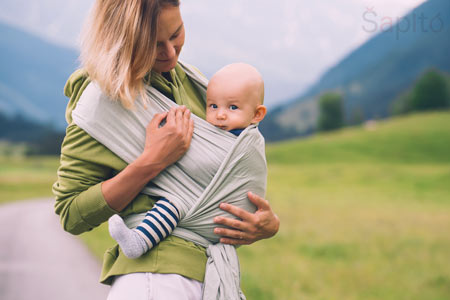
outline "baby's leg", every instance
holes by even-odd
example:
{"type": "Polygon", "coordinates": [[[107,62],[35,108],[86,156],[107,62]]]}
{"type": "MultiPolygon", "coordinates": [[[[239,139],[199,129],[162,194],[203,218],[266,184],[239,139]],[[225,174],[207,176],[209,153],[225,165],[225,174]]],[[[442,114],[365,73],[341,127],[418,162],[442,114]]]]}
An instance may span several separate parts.
{"type": "Polygon", "coordinates": [[[177,225],[180,219],[180,213],[176,207],[166,199],[162,198],[161,200],[157,201],[152,210],[148,211],[145,218],[137,228],[133,229],[129,229],[121,218],[117,215],[112,216],[109,220],[109,228],[110,234],[118,243],[123,253],[129,258],[136,258],[141,256],[169,235],[177,225]]]}
{"type": "Polygon", "coordinates": [[[149,248],[142,237],[133,229],[129,229],[126,225],[123,220],[118,214],[111,216],[108,222],[110,235],[119,245],[123,253],[129,258],[135,258],[139,257],[143,254],[149,250],[149,248]]]}

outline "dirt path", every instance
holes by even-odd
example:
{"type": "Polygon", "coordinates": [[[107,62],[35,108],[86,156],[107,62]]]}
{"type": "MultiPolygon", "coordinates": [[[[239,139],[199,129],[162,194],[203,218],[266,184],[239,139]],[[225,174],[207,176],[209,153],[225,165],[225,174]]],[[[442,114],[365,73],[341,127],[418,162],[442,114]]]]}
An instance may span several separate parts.
{"type": "Polygon", "coordinates": [[[8,204],[0,206],[0,299],[5,300],[43,299],[48,300],[58,299],[75,300],[106,299],[109,287],[98,283],[100,272],[100,264],[91,254],[79,239],[63,231],[59,223],[59,218],[54,212],[52,199],[39,199],[8,204]]]}

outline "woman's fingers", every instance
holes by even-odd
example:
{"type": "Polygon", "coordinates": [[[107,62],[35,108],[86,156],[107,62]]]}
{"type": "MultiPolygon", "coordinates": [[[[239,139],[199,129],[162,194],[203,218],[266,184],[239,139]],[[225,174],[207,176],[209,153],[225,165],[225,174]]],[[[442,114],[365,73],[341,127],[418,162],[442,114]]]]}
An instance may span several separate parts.
{"type": "Polygon", "coordinates": [[[190,129],[191,113],[189,109],[186,109],[184,112],[181,123],[183,133],[188,142],[190,141],[190,129]]]}
{"type": "Polygon", "coordinates": [[[253,214],[243,209],[233,205],[226,203],[222,203],[218,206],[223,210],[226,211],[235,216],[245,221],[249,221],[252,219],[253,215],[253,214]]]}
{"type": "Polygon", "coordinates": [[[187,148],[185,149],[189,148],[192,137],[191,122],[192,122],[191,118],[191,114],[190,110],[184,107],[183,109],[180,109],[181,113],[181,117],[178,120],[179,116],[177,116],[177,131],[181,136],[179,137],[183,140],[184,146],[187,148]]]}
{"type": "Polygon", "coordinates": [[[191,112],[184,106],[177,107],[173,107],[167,112],[159,114],[155,114],[154,118],[147,124],[145,147],[141,157],[147,165],[152,164],[156,164],[164,168],[172,164],[181,158],[189,148],[193,134],[194,126],[191,116],[191,112]],[[161,127],[161,122],[165,119],[166,118],[165,122],[161,127]]]}
{"type": "Polygon", "coordinates": [[[245,232],[241,231],[223,228],[216,228],[213,232],[222,236],[223,236],[220,240],[221,243],[235,245],[247,245],[253,243],[255,240],[251,238],[245,232]]]}
{"type": "Polygon", "coordinates": [[[183,115],[182,121],[182,125],[183,127],[186,131],[187,133],[189,130],[189,125],[191,117],[191,113],[189,109],[186,109],[183,115]]]}
{"type": "Polygon", "coordinates": [[[176,109],[177,108],[174,107],[170,108],[170,109],[167,114],[167,120],[166,124],[171,124],[169,125],[176,124],[175,116],[176,112],[176,109]]]}
{"type": "Polygon", "coordinates": [[[175,118],[176,126],[178,130],[182,130],[184,116],[186,109],[186,107],[184,106],[180,106],[175,109],[175,118]]]}
{"type": "Polygon", "coordinates": [[[158,128],[159,124],[167,117],[167,112],[162,113],[156,114],[155,114],[153,118],[149,123],[147,128],[155,129],[158,128]]]}
{"type": "Polygon", "coordinates": [[[188,142],[187,140],[188,146],[189,147],[192,140],[193,133],[194,129],[194,121],[191,119],[189,119],[188,124],[188,131],[187,136],[188,142]]]}
{"type": "MultiPolygon", "coordinates": [[[[252,243],[256,241],[254,233],[255,231],[252,227],[252,223],[248,221],[244,220],[240,220],[231,218],[222,217],[218,217],[214,218],[214,223],[222,225],[228,228],[218,227],[214,229],[214,233],[223,237],[220,240],[222,243],[236,245],[247,245],[252,243]]],[[[250,219],[252,218],[252,214],[246,211],[232,205],[223,203],[219,206],[223,209],[235,215],[240,216],[241,219],[245,218],[250,219]]]]}
{"type": "MultiPolygon", "coordinates": [[[[242,231],[248,230],[249,225],[240,220],[236,219],[228,218],[219,216],[214,218],[214,222],[217,224],[223,225],[228,227],[242,231]]],[[[223,228],[217,227],[215,233],[219,233],[220,235],[223,231],[223,228]]]]}
{"type": "Polygon", "coordinates": [[[176,128],[182,124],[182,121],[184,113],[186,109],[186,107],[184,106],[178,106],[176,107],[171,107],[168,113],[167,120],[167,124],[169,124],[172,126],[176,127],[176,128]]]}
{"type": "Polygon", "coordinates": [[[235,245],[249,245],[255,242],[257,240],[239,239],[226,238],[222,238],[221,237],[220,242],[224,244],[235,245]]]}
{"type": "Polygon", "coordinates": [[[175,107],[171,107],[168,113],[167,119],[167,123],[169,126],[173,126],[173,127],[178,134],[183,136],[183,137],[188,133],[189,129],[189,122],[191,114],[189,109],[185,108],[187,107],[183,105],[181,106],[175,107]]]}
{"type": "Polygon", "coordinates": [[[228,227],[230,228],[215,228],[214,233],[224,236],[221,240],[222,243],[237,245],[250,244],[256,241],[271,237],[278,232],[280,222],[278,217],[272,210],[268,201],[250,192],[248,194],[248,199],[258,207],[255,213],[250,213],[242,209],[229,204],[221,203],[220,208],[232,214],[240,219],[240,220],[224,217],[218,217],[214,218],[214,222],[228,227]]]}
{"type": "Polygon", "coordinates": [[[271,210],[269,202],[263,198],[251,192],[248,192],[248,198],[258,209],[259,210],[271,210]]]}

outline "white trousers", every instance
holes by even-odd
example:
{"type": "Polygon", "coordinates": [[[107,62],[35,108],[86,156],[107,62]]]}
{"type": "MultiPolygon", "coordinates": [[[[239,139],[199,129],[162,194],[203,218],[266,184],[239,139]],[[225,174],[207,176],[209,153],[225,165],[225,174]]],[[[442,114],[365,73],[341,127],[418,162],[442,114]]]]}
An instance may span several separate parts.
{"type": "Polygon", "coordinates": [[[193,300],[201,300],[202,296],[202,283],[198,281],[184,277],[180,275],[176,274],[139,273],[132,273],[115,277],[109,293],[107,300],[193,300]]]}

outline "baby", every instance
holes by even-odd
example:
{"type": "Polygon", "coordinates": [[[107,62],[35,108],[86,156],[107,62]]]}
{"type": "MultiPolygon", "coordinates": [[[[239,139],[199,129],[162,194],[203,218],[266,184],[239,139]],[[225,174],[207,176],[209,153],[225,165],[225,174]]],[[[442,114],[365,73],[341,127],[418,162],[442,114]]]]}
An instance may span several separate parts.
{"type": "MultiPolygon", "coordinates": [[[[262,121],[266,114],[267,108],[263,105],[264,93],[264,84],[261,76],[255,68],[247,64],[241,63],[234,63],[226,66],[213,75],[207,87],[207,99],[206,120],[211,124],[219,128],[238,135],[248,126],[262,121]]],[[[180,219],[180,214],[178,208],[165,198],[161,198],[147,214],[144,220],[134,229],[129,229],[118,215],[112,216],[109,221],[109,230],[112,237],[116,240],[124,254],[130,258],[136,258],[148,251],[171,233],[177,225],[180,219]]]]}

